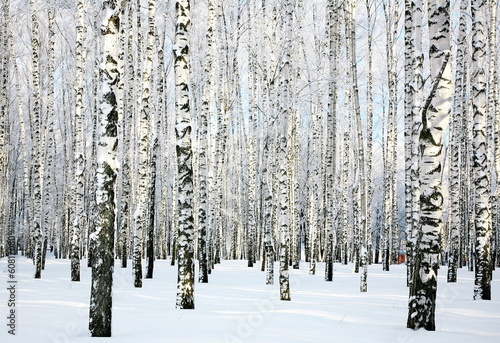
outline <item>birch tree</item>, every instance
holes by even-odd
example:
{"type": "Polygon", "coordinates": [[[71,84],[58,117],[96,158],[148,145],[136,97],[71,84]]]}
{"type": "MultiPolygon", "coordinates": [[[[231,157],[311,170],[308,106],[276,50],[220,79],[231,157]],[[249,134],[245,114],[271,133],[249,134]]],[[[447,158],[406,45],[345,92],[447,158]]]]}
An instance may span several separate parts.
{"type": "Polygon", "coordinates": [[[293,30],[292,28],[293,22],[293,11],[292,2],[288,1],[285,9],[286,13],[286,33],[285,42],[286,46],[283,69],[283,76],[284,110],[282,114],[281,124],[279,138],[279,158],[280,162],[279,173],[279,185],[280,203],[279,220],[281,244],[280,251],[280,299],[287,301],[291,300],[290,294],[289,275],[289,227],[290,203],[289,192],[288,159],[288,128],[291,109],[290,84],[290,69],[291,50],[293,30]]]}
{"type": "MultiPolygon", "coordinates": [[[[413,145],[412,134],[412,123],[413,97],[411,85],[413,81],[413,68],[414,40],[413,33],[414,29],[413,14],[413,0],[405,0],[405,22],[404,26],[405,36],[404,68],[405,72],[404,78],[405,84],[404,83],[405,95],[404,99],[405,123],[404,131],[405,143],[405,223],[407,240],[407,244],[408,255],[411,255],[412,247],[412,241],[411,237],[412,231],[412,206],[413,196],[411,186],[411,170],[412,156],[411,154],[413,145]]],[[[411,264],[407,262],[407,285],[410,285],[411,275],[411,264]]]]}
{"type": "MultiPolygon", "coordinates": [[[[143,221],[147,229],[146,236],[146,256],[147,260],[146,273],[146,278],[153,278],[154,254],[154,244],[155,200],[156,178],[156,162],[159,144],[158,139],[158,135],[161,123],[158,116],[155,124],[150,151],[151,156],[149,159],[149,183],[144,206],[145,216],[143,221]]],[[[153,52],[155,36],[155,0],[148,0],[148,27],[146,53],[146,62],[144,76],[144,83],[143,99],[142,103],[143,107],[143,111],[148,112],[148,118],[152,116],[151,88],[152,83],[151,78],[153,70],[153,52]]]]}
{"type": "Polygon", "coordinates": [[[448,0],[430,0],[428,8],[428,21],[430,41],[429,55],[430,61],[432,86],[431,91],[422,109],[422,127],[419,138],[420,152],[420,186],[421,190],[420,199],[420,220],[416,246],[415,271],[410,291],[408,320],[407,326],[415,330],[421,328],[431,331],[435,331],[435,313],[438,265],[440,250],[440,242],[439,235],[443,228],[442,212],[443,196],[441,188],[442,150],[445,133],[449,122],[452,90],[451,83],[450,38],[450,9],[448,0]]]}
{"type": "Polygon", "coordinates": [[[55,41],[55,33],[54,29],[55,25],[54,10],[52,7],[47,10],[48,18],[48,24],[49,38],[48,47],[48,71],[47,108],[47,121],[45,129],[47,143],[45,157],[47,173],[43,176],[45,183],[43,188],[44,214],[44,237],[42,249],[42,271],[45,267],[46,255],[51,233],[52,209],[51,202],[54,196],[54,188],[55,174],[53,169],[54,161],[54,119],[55,121],[54,105],[55,53],[54,49],[55,41]]]}
{"type": "Polygon", "coordinates": [[[41,210],[42,206],[41,191],[41,175],[40,171],[41,157],[41,153],[40,148],[41,144],[41,117],[40,94],[39,54],[38,21],[34,0],[30,0],[32,32],[32,58],[33,68],[32,78],[33,100],[32,135],[34,149],[33,158],[33,195],[34,199],[33,206],[33,244],[35,247],[34,261],[35,265],[35,278],[41,278],[42,260],[42,241],[43,239],[41,225],[41,210]]]}
{"type": "Polygon", "coordinates": [[[491,267],[490,258],[491,222],[489,196],[488,162],[486,128],[486,108],[487,104],[486,93],[486,73],[484,68],[487,50],[485,37],[486,23],[485,15],[487,4],[485,0],[475,0],[471,1],[472,23],[472,53],[471,78],[473,82],[471,91],[472,103],[473,127],[472,131],[473,139],[473,161],[475,205],[475,266],[474,299],[491,300],[491,267]]]}
{"type": "Polygon", "coordinates": [[[125,59],[124,75],[126,88],[125,92],[127,100],[124,121],[122,126],[123,130],[122,134],[123,148],[122,152],[123,156],[122,163],[122,187],[120,232],[121,257],[121,267],[126,269],[128,256],[128,238],[130,227],[130,209],[132,205],[131,192],[132,194],[131,183],[131,153],[130,149],[131,137],[131,132],[134,115],[134,97],[133,93],[135,81],[134,78],[134,58],[132,46],[133,44],[133,2],[129,2],[128,5],[127,35],[128,33],[127,46],[127,53],[125,59]]]}
{"type": "Polygon", "coordinates": [[[178,277],[176,307],[180,309],[194,309],[194,234],[193,211],[193,180],[191,134],[191,122],[189,88],[189,41],[188,36],[190,25],[190,0],[177,0],[175,4],[176,14],[174,57],[176,105],[176,144],[178,187],[177,199],[178,221],[178,277]]]}
{"type": "Polygon", "coordinates": [[[208,161],[206,156],[208,144],[207,142],[208,120],[213,102],[213,84],[215,81],[215,64],[213,60],[214,52],[215,10],[215,0],[209,0],[209,18],[206,36],[207,44],[207,51],[205,65],[205,82],[204,95],[200,117],[200,123],[199,170],[199,182],[200,184],[198,225],[199,263],[199,282],[208,283],[207,233],[207,212],[208,208],[207,181],[208,174],[207,163],[208,161]]]}
{"type": "MultiPolygon", "coordinates": [[[[460,211],[461,203],[460,186],[461,182],[460,163],[461,159],[460,150],[461,141],[465,138],[462,134],[462,122],[464,98],[466,97],[464,85],[464,65],[465,61],[464,50],[466,42],[466,35],[467,1],[463,0],[460,3],[459,33],[457,40],[457,54],[456,56],[457,64],[454,87],[454,112],[451,127],[451,138],[450,151],[451,157],[450,174],[450,191],[449,195],[451,203],[451,210],[450,247],[448,269],[447,282],[457,282],[457,268],[460,261],[460,234],[462,230],[460,226],[464,224],[462,220],[460,211]]],[[[461,161],[466,162],[463,156],[461,161]]]]}
{"type": "Polygon", "coordinates": [[[493,100],[490,104],[490,111],[494,111],[494,123],[495,121],[494,132],[494,165],[496,177],[496,189],[492,204],[493,239],[494,245],[492,243],[492,267],[499,266],[500,262],[500,230],[499,226],[500,222],[500,165],[500,101],[498,75],[498,64],[495,58],[499,55],[494,50],[496,46],[497,38],[496,28],[497,18],[497,10],[498,0],[492,0],[490,3],[491,8],[490,25],[490,46],[492,47],[490,50],[490,63],[491,91],[493,100]]]}
{"type": "Polygon", "coordinates": [[[71,247],[71,281],[80,281],[80,237],[83,230],[84,222],[84,198],[85,194],[84,185],[85,163],[84,151],[85,147],[83,111],[84,91],[85,49],[84,43],[85,35],[84,17],[85,13],[83,1],[78,1],[77,7],[78,9],[77,40],[76,53],[76,61],[77,77],[75,90],[76,94],[75,121],[75,133],[76,133],[74,162],[76,167],[76,176],[74,192],[75,210],[75,214],[72,228],[71,247]]]}
{"type": "Polygon", "coordinates": [[[118,167],[118,158],[116,149],[118,141],[117,137],[118,117],[118,81],[120,76],[118,66],[118,34],[120,25],[118,4],[116,0],[103,0],[101,12],[102,17],[100,25],[101,53],[100,75],[99,136],[99,143],[97,149],[98,166],[97,173],[97,191],[96,200],[98,208],[98,213],[96,219],[96,230],[92,235],[94,251],[94,263],[92,271],[89,324],[89,329],[92,337],[111,337],[112,290],[114,263],[114,236],[116,197],[116,182],[118,167]]]}
{"type": "Polygon", "coordinates": [[[337,6],[337,2],[333,0],[329,0],[327,9],[329,15],[328,22],[329,28],[330,70],[329,95],[329,108],[327,122],[328,129],[327,144],[327,161],[328,167],[327,174],[327,223],[328,227],[327,231],[328,235],[327,240],[327,257],[325,269],[325,281],[333,281],[334,244],[334,200],[336,188],[334,182],[336,171],[336,127],[337,85],[337,76],[338,50],[337,52],[338,41],[337,30],[338,32],[337,6]]]}

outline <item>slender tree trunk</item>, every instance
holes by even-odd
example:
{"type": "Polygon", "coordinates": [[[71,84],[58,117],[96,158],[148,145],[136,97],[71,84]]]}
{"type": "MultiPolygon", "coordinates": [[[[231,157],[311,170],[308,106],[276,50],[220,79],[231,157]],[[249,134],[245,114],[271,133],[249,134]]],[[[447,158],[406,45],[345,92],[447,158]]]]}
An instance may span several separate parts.
{"type": "Polygon", "coordinates": [[[189,43],[188,36],[190,25],[190,0],[177,0],[175,5],[176,11],[175,43],[174,56],[175,61],[176,107],[176,125],[175,129],[177,141],[176,145],[178,185],[178,194],[177,201],[179,214],[178,263],[178,279],[176,307],[180,309],[194,309],[194,239],[193,206],[193,180],[191,134],[191,124],[189,88],[189,43]]]}
{"type": "Polygon", "coordinates": [[[280,162],[279,175],[279,184],[280,204],[279,219],[281,247],[280,254],[280,300],[291,301],[290,293],[289,274],[289,220],[290,213],[289,180],[287,160],[288,154],[288,138],[289,128],[288,128],[291,109],[290,82],[290,66],[293,30],[293,10],[292,3],[288,2],[285,9],[286,13],[286,19],[285,56],[283,68],[283,90],[284,96],[283,101],[283,108],[279,140],[279,158],[280,162]]]}
{"type": "Polygon", "coordinates": [[[257,224],[256,215],[256,161],[257,153],[256,155],[255,123],[257,114],[255,100],[256,76],[256,60],[253,49],[251,45],[254,40],[254,31],[253,24],[254,22],[251,11],[251,2],[247,1],[247,11],[249,24],[248,29],[248,36],[249,74],[248,78],[250,95],[249,98],[249,142],[248,146],[249,162],[248,170],[249,184],[249,207],[248,214],[249,220],[248,224],[247,247],[247,251],[248,267],[253,267],[256,245],[255,247],[256,229],[257,224]]]}
{"type": "Polygon", "coordinates": [[[100,27],[101,37],[101,48],[102,54],[100,68],[100,104],[99,108],[100,134],[99,144],[97,150],[98,161],[97,178],[97,194],[96,198],[98,209],[98,214],[96,220],[96,231],[91,237],[94,242],[94,262],[92,270],[89,327],[92,337],[111,337],[112,290],[114,263],[115,206],[116,182],[118,167],[117,144],[118,106],[117,101],[119,73],[118,64],[118,35],[120,22],[116,0],[103,0],[101,12],[103,14],[100,27]]]}
{"type": "MultiPolygon", "coordinates": [[[[147,199],[144,205],[149,218],[145,215],[144,222],[147,229],[146,236],[146,255],[147,263],[146,278],[153,278],[154,259],[155,209],[155,203],[157,152],[159,143],[158,136],[160,127],[159,118],[156,118],[156,125],[153,138],[152,137],[151,156],[149,161],[150,167],[150,179],[147,192],[147,199]]],[[[151,109],[152,105],[150,100],[151,88],[152,83],[151,79],[153,59],[153,52],[155,36],[155,0],[148,0],[148,28],[146,54],[146,63],[144,75],[143,111],[149,112],[148,117],[151,117],[153,112],[151,109]]]]}
{"type": "MultiPolygon", "coordinates": [[[[404,87],[405,91],[404,105],[405,125],[404,131],[405,141],[405,220],[406,244],[407,255],[411,257],[413,249],[413,241],[411,236],[413,231],[412,226],[412,208],[413,196],[411,186],[412,148],[413,150],[412,128],[413,120],[413,96],[411,84],[414,78],[413,72],[414,68],[413,64],[414,46],[414,22],[413,17],[414,13],[413,6],[414,4],[412,0],[405,0],[405,52],[404,57],[405,83],[404,87]]],[[[410,285],[412,277],[412,265],[409,258],[407,264],[407,286],[410,285]]]]}
{"type": "Polygon", "coordinates": [[[372,44],[373,36],[372,11],[371,7],[373,2],[366,0],[368,33],[367,32],[368,66],[367,97],[367,133],[366,172],[367,178],[366,183],[367,191],[367,235],[366,239],[367,243],[368,259],[368,264],[371,264],[373,259],[372,236],[372,162],[373,140],[373,57],[372,44]]]}
{"type": "Polygon", "coordinates": [[[45,176],[45,184],[43,188],[44,210],[44,237],[42,251],[42,270],[44,270],[48,243],[51,231],[51,218],[52,210],[51,201],[53,197],[53,182],[54,178],[53,167],[54,156],[53,152],[54,142],[54,73],[55,54],[54,47],[55,42],[54,21],[54,9],[48,8],[48,15],[49,40],[48,47],[49,53],[48,74],[47,108],[46,138],[48,143],[45,156],[48,173],[45,176]]]}
{"type": "Polygon", "coordinates": [[[42,203],[41,194],[41,153],[40,149],[41,135],[40,129],[41,125],[40,87],[39,62],[39,49],[38,26],[38,22],[34,0],[30,0],[32,20],[32,54],[33,72],[32,81],[33,101],[32,130],[34,151],[33,156],[33,195],[34,199],[33,208],[33,243],[35,247],[34,261],[35,265],[35,278],[41,278],[42,262],[42,243],[41,214],[42,203]]]}
{"type": "MultiPolygon", "coordinates": [[[[464,88],[464,64],[465,62],[464,49],[466,42],[466,31],[467,1],[463,0],[460,3],[459,34],[457,41],[457,66],[455,79],[454,100],[454,114],[452,120],[450,154],[451,154],[450,177],[450,191],[449,198],[451,202],[451,214],[450,243],[447,282],[457,282],[457,268],[460,262],[460,234],[462,231],[461,227],[463,224],[461,213],[461,201],[461,176],[460,169],[461,165],[460,146],[463,138],[462,133],[463,98],[465,97],[464,88]]],[[[466,161],[462,156],[462,162],[466,161]]]]}
{"type": "Polygon", "coordinates": [[[487,5],[486,0],[472,0],[471,5],[473,26],[472,27],[472,80],[474,80],[471,91],[473,114],[473,160],[475,204],[475,272],[474,299],[491,300],[491,257],[490,253],[491,245],[491,221],[489,197],[488,161],[486,127],[486,75],[484,67],[486,58],[486,41],[485,37],[486,23],[485,13],[487,5]]]}
{"type": "Polygon", "coordinates": [[[419,138],[421,157],[420,164],[421,176],[420,213],[421,211],[416,249],[415,269],[414,278],[410,292],[409,307],[407,326],[415,330],[421,328],[431,331],[435,331],[435,313],[438,265],[439,261],[440,246],[439,235],[443,228],[442,213],[443,195],[441,191],[442,150],[445,133],[447,129],[450,115],[452,90],[451,85],[450,36],[450,21],[449,2],[445,0],[431,0],[429,4],[429,15],[430,57],[432,89],[422,110],[422,128],[419,138]]]}
{"type": "Polygon", "coordinates": [[[75,152],[74,161],[76,168],[76,173],[74,193],[75,209],[75,214],[72,228],[71,247],[71,281],[80,281],[80,237],[83,230],[84,222],[84,186],[85,164],[84,150],[85,138],[84,130],[83,97],[85,61],[85,47],[84,43],[85,35],[85,27],[84,18],[85,14],[83,1],[78,1],[78,11],[77,42],[76,52],[77,76],[76,88],[75,127],[76,140],[75,141],[75,152]]]}
{"type": "Polygon", "coordinates": [[[336,118],[337,114],[336,110],[337,98],[337,73],[338,53],[337,49],[338,45],[338,37],[337,0],[329,0],[327,9],[329,16],[329,30],[330,66],[330,79],[332,80],[329,84],[329,108],[327,122],[327,178],[326,194],[327,198],[327,255],[325,269],[325,281],[333,281],[334,245],[335,247],[334,236],[334,213],[335,209],[334,200],[336,189],[334,182],[336,171],[336,118]]]}
{"type": "Polygon", "coordinates": [[[126,92],[127,104],[126,115],[122,126],[123,130],[123,148],[122,152],[123,156],[122,165],[122,187],[121,210],[120,232],[121,246],[121,268],[127,268],[128,254],[128,244],[130,217],[130,208],[132,204],[131,194],[132,192],[130,178],[131,180],[131,157],[130,159],[131,131],[134,114],[134,100],[133,92],[135,83],[134,76],[134,69],[133,52],[132,48],[133,42],[133,3],[129,1],[128,12],[128,31],[127,52],[125,60],[125,64],[126,92]]]}

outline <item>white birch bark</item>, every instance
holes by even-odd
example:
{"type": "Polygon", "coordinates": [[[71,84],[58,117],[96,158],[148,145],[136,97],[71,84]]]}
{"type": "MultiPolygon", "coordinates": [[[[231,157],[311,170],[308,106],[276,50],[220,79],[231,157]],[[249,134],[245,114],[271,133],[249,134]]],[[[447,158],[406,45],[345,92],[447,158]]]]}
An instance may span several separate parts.
{"type": "Polygon", "coordinates": [[[255,22],[251,10],[251,2],[247,1],[248,29],[248,43],[247,47],[248,51],[248,58],[249,70],[248,74],[249,92],[249,138],[248,151],[249,157],[248,176],[249,180],[248,219],[247,252],[248,266],[253,267],[254,257],[256,230],[257,223],[256,216],[256,137],[255,139],[256,129],[255,125],[257,113],[257,108],[255,103],[256,73],[256,60],[254,50],[251,44],[255,42],[254,29],[255,22]]]}
{"type": "Polygon", "coordinates": [[[47,70],[48,74],[47,105],[47,114],[46,133],[47,144],[45,158],[48,172],[44,178],[45,183],[43,189],[43,194],[44,230],[44,237],[42,249],[42,270],[44,270],[47,250],[51,233],[51,223],[52,207],[51,201],[53,197],[53,181],[55,181],[53,170],[54,155],[53,151],[54,145],[54,80],[55,77],[54,72],[55,55],[54,46],[55,42],[54,21],[54,8],[48,8],[48,29],[49,33],[48,52],[49,61],[47,70]]]}
{"type": "Polygon", "coordinates": [[[420,164],[420,186],[421,190],[420,199],[420,221],[416,249],[415,269],[414,278],[410,292],[408,321],[407,326],[415,330],[421,328],[431,331],[435,331],[435,315],[437,276],[440,248],[440,239],[439,235],[443,228],[442,213],[443,195],[441,189],[442,152],[443,144],[450,117],[452,89],[451,84],[450,33],[450,21],[449,2],[445,0],[429,0],[428,18],[430,41],[430,57],[432,88],[430,93],[422,110],[422,128],[419,139],[421,157],[420,164]]]}
{"type": "Polygon", "coordinates": [[[457,40],[457,54],[456,58],[457,62],[456,72],[454,86],[454,112],[451,127],[451,134],[450,153],[451,157],[450,172],[450,184],[449,197],[451,204],[450,241],[447,282],[457,282],[457,268],[459,263],[460,235],[462,222],[460,212],[460,201],[461,197],[460,190],[461,179],[460,166],[460,146],[463,138],[462,131],[462,125],[464,88],[464,63],[466,63],[464,53],[464,46],[466,43],[466,27],[467,1],[463,0],[460,3],[459,33],[457,40]]]}
{"type": "Polygon", "coordinates": [[[288,163],[288,145],[289,121],[291,109],[290,82],[290,66],[293,32],[293,10],[292,3],[289,1],[286,6],[286,21],[285,54],[283,62],[283,110],[279,138],[279,159],[280,163],[279,172],[279,180],[280,208],[279,215],[280,237],[280,300],[291,301],[290,293],[289,272],[289,233],[290,207],[289,186],[288,163]]]}
{"type": "Polygon", "coordinates": [[[84,2],[80,0],[77,5],[78,11],[77,37],[76,56],[76,65],[77,73],[75,90],[76,96],[75,117],[75,153],[74,157],[75,171],[75,185],[74,190],[75,212],[73,220],[70,254],[71,258],[71,281],[80,281],[80,238],[84,225],[84,192],[85,159],[84,152],[85,148],[84,125],[84,115],[83,110],[84,92],[85,48],[85,25],[84,21],[85,15],[84,2]]]}
{"type": "Polygon", "coordinates": [[[96,200],[98,208],[98,214],[96,218],[96,231],[90,236],[94,243],[94,263],[92,269],[92,274],[89,321],[89,327],[92,337],[111,337],[112,291],[114,260],[114,246],[116,194],[116,181],[119,164],[116,148],[118,143],[117,134],[118,118],[117,89],[119,77],[118,58],[118,35],[120,22],[116,0],[104,0],[102,4],[100,29],[101,37],[101,52],[102,50],[100,69],[99,141],[97,149],[98,166],[97,173],[97,189],[96,200]]]}
{"type": "Polygon", "coordinates": [[[367,292],[367,247],[366,249],[367,225],[366,181],[365,166],[365,162],[364,141],[361,120],[361,114],[359,97],[357,63],[356,45],[355,16],[355,4],[353,3],[350,9],[349,19],[350,41],[352,51],[351,60],[351,69],[353,89],[354,105],[357,139],[357,168],[359,178],[357,182],[360,189],[359,193],[360,213],[359,238],[361,242],[359,249],[362,250],[357,252],[360,266],[363,270],[360,276],[360,292],[367,292]]]}
{"type": "MultiPolygon", "coordinates": [[[[500,260],[500,231],[499,227],[500,221],[500,215],[499,211],[500,207],[500,107],[499,92],[498,75],[497,54],[492,47],[490,50],[490,71],[492,95],[493,100],[490,104],[490,109],[494,114],[494,166],[496,178],[496,187],[495,196],[493,197],[492,208],[493,238],[494,245],[492,245],[492,267],[499,266],[500,260]]],[[[490,3],[490,25],[491,29],[490,38],[490,46],[496,48],[497,36],[495,23],[497,23],[497,12],[498,0],[492,0],[490,3]]]]}
{"type": "Polygon", "coordinates": [[[413,274],[415,271],[415,248],[420,215],[420,175],[419,160],[420,156],[419,151],[419,136],[421,128],[421,115],[420,113],[423,100],[423,88],[424,84],[423,75],[423,67],[424,59],[422,47],[422,13],[423,9],[421,0],[415,0],[412,6],[414,25],[414,51],[412,91],[412,129],[411,138],[412,142],[411,161],[411,182],[412,204],[411,212],[412,220],[411,227],[412,231],[408,240],[410,243],[410,249],[407,248],[407,262],[410,266],[410,280],[409,284],[410,290],[414,288],[410,285],[413,281],[413,274]]]}
{"type": "Polygon", "coordinates": [[[154,117],[154,112],[152,109],[153,105],[151,99],[153,64],[153,53],[155,37],[155,0],[148,0],[148,27],[146,53],[146,63],[144,77],[144,91],[143,110],[149,112],[148,116],[155,125],[153,129],[153,136],[150,140],[151,142],[149,164],[149,180],[145,205],[146,214],[144,220],[146,231],[146,274],[145,278],[152,278],[154,265],[155,225],[156,176],[157,172],[157,158],[159,146],[158,138],[160,126],[160,116],[154,117]]]}
{"type": "Polygon", "coordinates": [[[123,156],[122,165],[122,186],[121,211],[120,231],[121,259],[121,268],[127,268],[129,240],[130,222],[130,209],[132,205],[131,192],[132,194],[131,183],[131,151],[130,147],[131,143],[131,135],[134,113],[134,96],[133,91],[135,87],[134,70],[134,59],[132,46],[133,44],[133,3],[129,1],[128,8],[128,18],[126,30],[128,36],[127,43],[127,51],[124,66],[125,75],[122,77],[126,78],[125,90],[126,98],[126,110],[122,127],[123,131],[123,148],[122,152],[123,156]]]}
{"type": "Polygon", "coordinates": [[[491,244],[491,216],[489,198],[488,159],[488,140],[486,134],[487,116],[486,109],[487,105],[486,90],[486,75],[485,66],[487,46],[486,47],[485,31],[487,31],[485,13],[488,5],[485,0],[473,0],[471,4],[472,20],[472,54],[471,77],[473,81],[471,90],[473,125],[472,131],[473,139],[473,169],[475,222],[475,268],[474,299],[491,300],[491,257],[490,252],[491,244]]]}
{"type": "MultiPolygon", "coordinates": [[[[404,87],[405,91],[404,102],[404,112],[405,124],[404,128],[405,146],[405,224],[407,255],[411,257],[413,248],[413,242],[411,237],[412,233],[412,206],[413,196],[411,190],[411,176],[412,156],[411,156],[413,145],[412,134],[413,114],[413,96],[411,84],[414,77],[413,73],[414,37],[414,26],[413,17],[414,13],[412,0],[405,0],[404,4],[405,8],[405,17],[404,28],[405,36],[404,69],[405,73],[404,78],[404,87]]],[[[407,265],[407,285],[410,285],[412,277],[412,266],[409,258],[407,265]]]]}
{"type": "Polygon", "coordinates": [[[34,150],[33,157],[33,195],[34,199],[33,206],[33,244],[35,248],[34,254],[35,268],[35,278],[41,278],[42,260],[42,245],[41,210],[42,206],[41,189],[42,178],[41,177],[41,153],[40,149],[41,137],[41,117],[40,94],[39,56],[38,20],[34,0],[30,0],[32,30],[32,61],[33,65],[32,82],[33,100],[32,133],[34,150]]]}
{"type": "Polygon", "coordinates": [[[194,309],[194,239],[193,206],[193,180],[191,134],[190,98],[189,93],[189,41],[188,37],[190,26],[190,0],[177,0],[175,4],[176,12],[175,41],[174,47],[176,98],[176,154],[178,163],[177,168],[178,182],[177,186],[178,194],[177,198],[179,222],[178,239],[178,274],[176,308],[183,309],[194,309]]]}
{"type": "Polygon", "coordinates": [[[367,243],[368,260],[368,264],[372,264],[372,258],[373,254],[372,249],[372,162],[373,140],[373,51],[372,47],[373,43],[372,5],[374,3],[368,0],[366,1],[368,30],[367,37],[368,61],[367,101],[367,140],[366,173],[367,177],[366,181],[367,193],[367,216],[366,220],[367,230],[367,235],[366,239],[367,243]]]}

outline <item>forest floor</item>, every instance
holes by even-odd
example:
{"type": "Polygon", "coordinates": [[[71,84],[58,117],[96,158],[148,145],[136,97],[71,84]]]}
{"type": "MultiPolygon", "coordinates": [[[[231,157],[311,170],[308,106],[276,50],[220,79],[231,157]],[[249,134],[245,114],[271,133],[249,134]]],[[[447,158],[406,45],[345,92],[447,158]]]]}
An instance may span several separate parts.
{"type": "Polygon", "coordinates": [[[195,284],[195,310],[175,310],[177,267],[170,266],[170,261],[156,260],[153,279],[144,279],[142,289],[134,289],[131,265],[123,270],[117,260],[114,274],[113,299],[112,338],[92,339],[88,332],[88,310],[90,294],[90,269],[82,261],[81,282],[70,282],[70,261],[48,258],[41,279],[35,280],[33,276],[34,268],[30,260],[17,256],[16,260],[15,287],[15,337],[8,333],[10,310],[8,306],[11,286],[6,258],[0,260],[0,342],[46,343],[87,342],[147,343],[154,342],[213,342],[217,343],[248,342],[384,342],[392,343],[447,342],[500,342],[500,273],[494,271],[492,285],[492,301],[472,301],[474,273],[460,269],[457,284],[446,284],[446,266],[439,271],[435,332],[406,330],[408,291],[406,285],[406,265],[391,266],[390,272],[383,272],[381,265],[371,265],[368,271],[368,293],[359,293],[359,274],[352,273],[352,266],[334,264],[334,282],[324,282],[324,264],[318,263],[316,275],[308,275],[308,263],[302,262],[300,270],[290,270],[291,302],[279,301],[278,263],[275,264],[275,283],[271,286],[265,286],[265,274],[260,271],[260,264],[248,269],[246,261],[224,261],[213,270],[208,284],[195,284]]]}

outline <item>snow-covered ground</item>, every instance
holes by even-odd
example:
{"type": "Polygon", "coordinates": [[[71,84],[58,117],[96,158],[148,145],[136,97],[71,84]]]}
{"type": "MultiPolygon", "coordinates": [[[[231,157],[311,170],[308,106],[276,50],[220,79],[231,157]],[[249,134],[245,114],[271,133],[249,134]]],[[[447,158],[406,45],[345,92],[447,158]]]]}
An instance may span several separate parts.
{"type": "Polygon", "coordinates": [[[144,280],[142,289],[134,289],[131,267],[122,270],[117,262],[114,276],[112,338],[92,339],[88,333],[88,308],[90,289],[90,270],[82,263],[82,282],[70,282],[70,260],[48,259],[40,280],[32,278],[34,268],[30,260],[17,256],[16,281],[16,337],[8,334],[8,282],[7,259],[0,259],[0,342],[44,343],[85,342],[149,343],[154,342],[383,342],[391,343],[430,342],[500,342],[500,276],[495,270],[492,285],[492,301],[473,301],[473,273],[463,269],[459,270],[458,284],[446,284],[446,267],[439,271],[439,277],[435,332],[406,330],[407,307],[406,266],[391,266],[391,272],[383,272],[380,264],[369,267],[368,293],[359,293],[359,274],[352,273],[352,266],[335,265],[334,282],[324,282],[324,265],[320,263],[314,276],[308,275],[307,264],[303,262],[300,270],[291,270],[291,302],[283,302],[279,300],[277,263],[274,286],[265,286],[265,275],[258,267],[248,268],[245,261],[224,261],[214,269],[207,284],[195,284],[195,310],[175,310],[177,267],[170,266],[170,261],[155,261],[154,279],[144,280]]]}

